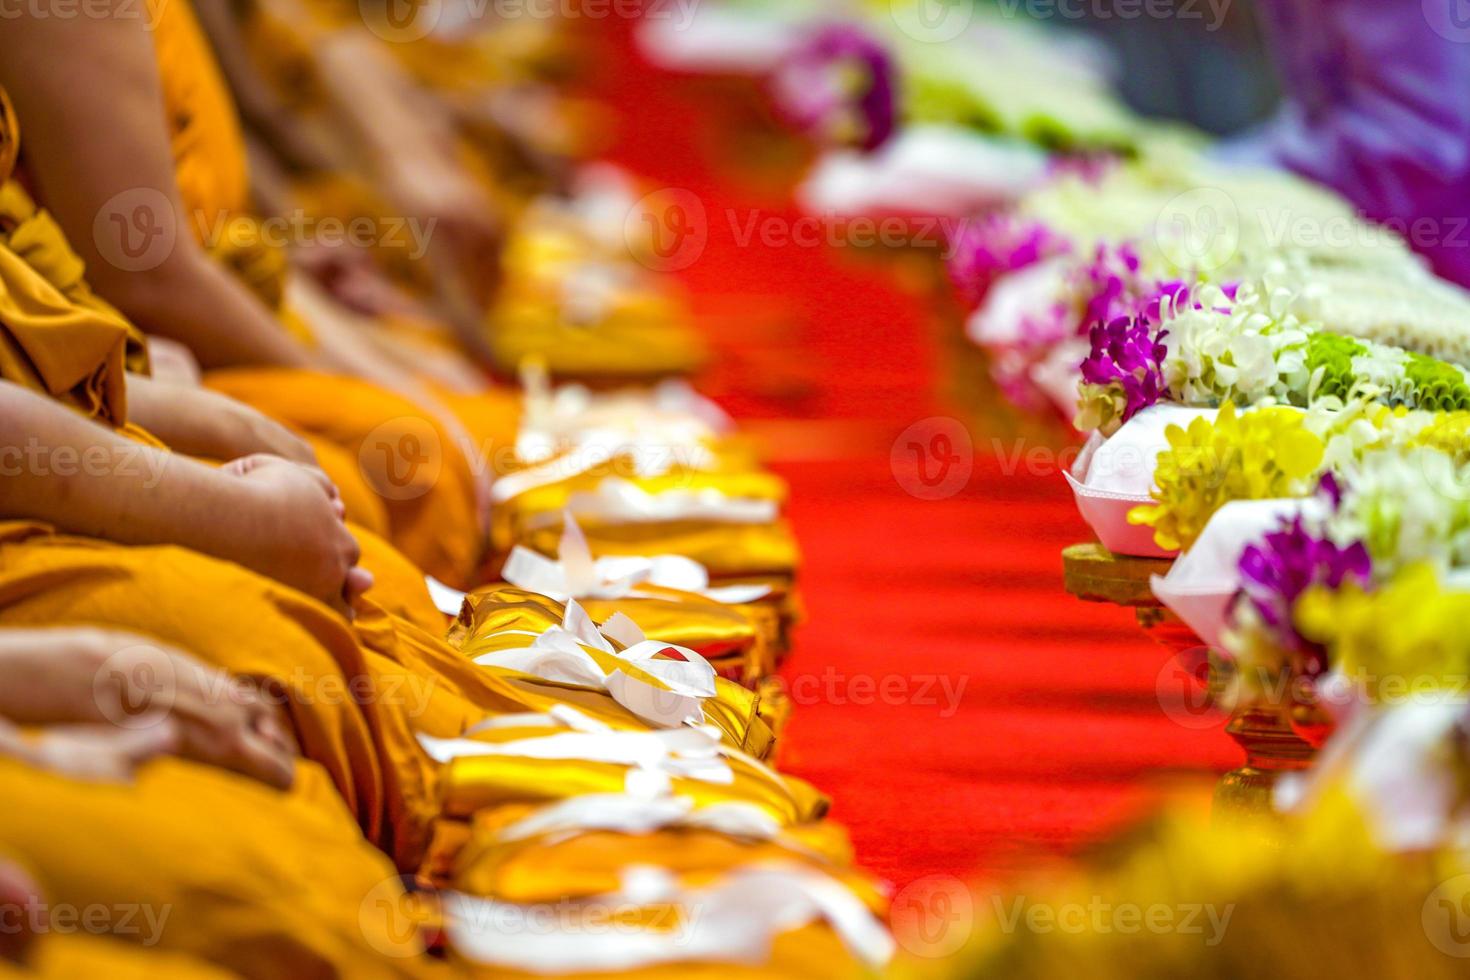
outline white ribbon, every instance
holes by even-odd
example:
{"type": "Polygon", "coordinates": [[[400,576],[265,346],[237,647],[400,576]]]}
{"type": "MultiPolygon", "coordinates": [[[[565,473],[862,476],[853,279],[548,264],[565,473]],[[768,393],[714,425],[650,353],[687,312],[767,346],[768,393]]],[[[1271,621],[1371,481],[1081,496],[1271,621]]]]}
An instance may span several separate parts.
{"type": "Polygon", "coordinates": [[[546,974],[625,971],[666,963],[708,961],[757,965],[769,962],[776,937],[814,922],[825,920],[853,954],[873,968],[884,966],[894,954],[894,940],[856,895],[830,876],[794,864],[774,863],[739,870],[704,888],[684,889],[666,869],[633,866],[625,871],[622,891],[563,905],[573,918],[550,929],[541,910],[454,894],[446,895],[447,930],[456,950],[473,961],[546,974]],[[683,913],[673,928],[664,929],[609,923],[610,913],[660,905],[678,905],[683,913]],[[600,928],[585,928],[579,912],[597,917],[600,928]]]}
{"type": "Polygon", "coordinates": [[[702,700],[715,695],[715,670],[699,653],[678,645],[648,640],[632,620],[618,612],[600,629],[575,600],[568,600],[562,625],[536,636],[528,646],[493,652],[475,658],[476,664],[520,671],[551,681],[605,690],[613,699],[646,722],[668,728],[703,721],[702,700]],[[607,673],[583,646],[609,654],[658,679],[665,687],[655,686],[616,669],[607,673]],[[610,640],[626,647],[620,653],[610,640]]]}
{"type": "Polygon", "coordinates": [[[652,731],[622,731],[609,729],[600,731],[563,730],[502,743],[495,743],[469,738],[442,739],[420,734],[419,741],[425,752],[436,762],[446,764],[458,758],[479,757],[502,757],[598,763],[623,766],[653,774],[663,783],[674,778],[684,778],[713,784],[730,785],[734,780],[733,771],[724,757],[718,729],[711,726],[687,726],[682,728],[652,731]]]}
{"type": "Polygon", "coordinates": [[[759,585],[710,587],[708,571],[697,561],[678,555],[606,557],[594,561],[584,533],[570,512],[565,512],[558,559],[553,559],[519,545],[514,547],[502,570],[502,578],[512,585],[563,602],[572,599],[614,600],[634,596],[662,598],[658,594],[638,590],[640,585],[650,585],[703,595],[718,602],[734,604],[755,601],[770,593],[770,587],[759,585]]]}
{"type": "MultiPolygon", "coordinates": [[[[652,523],[688,520],[743,524],[770,524],[779,517],[779,504],[773,500],[729,496],[714,488],[689,489],[677,488],[650,494],[628,480],[611,477],[603,480],[595,491],[572,493],[567,502],[567,510],[584,519],[592,518],[609,523],[652,523]]],[[[533,519],[528,523],[544,525],[556,519],[554,514],[546,514],[533,519]]]]}
{"type": "Polygon", "coordinates": [[[708,470],[716,463],[711,444],[733,427],[729,417],[683,382],[665,382],[652,391],[630,391],[607,394],[595,393],[580,385],[566,385],[554,390],[537,368],[522,371],[524,393],[523,416],[516,444],[516,458],[532,465],[499,478],[493,488],[494,499],[501,503],[541,486],[560,482],[608,465],[614,460],[631,460],[632,472],[643,477],[663,475],[678,465],[692,470],[708,470]]]}
{"type": "Polygon", "coordinates": [[[500,831],[497,838],[506,842],[546,836],[562,839],[591,831],[610,831],[627,834],[646,834],[665,828],[695,828],[711,830],[744,840],[769,841],[780,836],[781,826],[769,813],[752,804],[735,801],[713,804],[697,808],[691,798],[666,795],[651,797],[625,794],[585,794],[548,806],[500,831]]]}
{"type": "Polygon", "coordinates": [[[449,616],[458,616],[467,597],[466,593],[451,587],[430,576],[425,575],[425,580],[431,599],[438,610],[449,616]]]}

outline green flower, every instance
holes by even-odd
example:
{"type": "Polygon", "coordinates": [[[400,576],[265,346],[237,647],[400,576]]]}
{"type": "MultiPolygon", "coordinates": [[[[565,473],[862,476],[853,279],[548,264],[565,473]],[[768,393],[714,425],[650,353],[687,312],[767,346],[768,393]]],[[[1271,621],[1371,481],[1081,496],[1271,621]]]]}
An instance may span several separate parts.
{"type": "Polygon", "coordinates": [[[1404,370],[1406,378],[1414,388],[1415,407],[1449,411],[1470,409],[1470,385],[1466,384],[1465,375],[1460,369],[1441,360],[1417,353],[1409,353],[1404,370]]]}
{"type": "Polygon", "coordinates": [[[1368,353],[1368,348],[1358,340],[1327,332],[1316,332],[1309,335],[1306,350],[1306,364],[1311,376],[1315,377],[1320,369],[1322,373],[1315,393],[1316,397],[1336,397],[1345,401],[1354,387],[1356,377],[1352,362],[1353,358],[1368,353]]]}

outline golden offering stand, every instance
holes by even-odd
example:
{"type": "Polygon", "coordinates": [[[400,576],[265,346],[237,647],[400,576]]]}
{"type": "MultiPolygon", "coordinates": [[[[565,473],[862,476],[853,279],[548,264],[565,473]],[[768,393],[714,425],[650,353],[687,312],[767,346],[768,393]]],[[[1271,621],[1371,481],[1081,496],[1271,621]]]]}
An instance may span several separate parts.
{"type": "MultiPolygon", "coordinates": [[[[1260,703],[1238,706],[1232,713],[1224,729],[1245,753],[1245,764],[1225,774],[1216,788],[1215,801],[1220,813],[1261,813],[1270,810],[1270,798],[1276,779],[1283,773],[1307,768],[1315,755],[1317,744],[1315,720],[1308,708],[1260,703]]],[[[1168,572],[1171,560],[1114,555],[1096,541],[1071,545],[1062,551],[1065,587],[1069,593],[1084,601],[1108,603],[1132,608],[1139,623],[1149,635],[1175,653],[1203,648],[1202,640],[1154,597],[1149,578],[1168,572]]],[[[1208,650],[1208,691],[1212,702],[1218,704],[1231,678],[1231,669],[1215,649],[1208,650]]]]}

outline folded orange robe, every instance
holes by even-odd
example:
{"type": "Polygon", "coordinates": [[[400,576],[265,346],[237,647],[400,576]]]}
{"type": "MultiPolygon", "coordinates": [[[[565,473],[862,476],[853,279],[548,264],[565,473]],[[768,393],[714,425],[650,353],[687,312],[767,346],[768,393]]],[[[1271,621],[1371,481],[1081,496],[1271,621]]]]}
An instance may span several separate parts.
{"type": "MultiPolygon", "coordinates": [[[[52,909],[109,909],[108,938],[212,963],[242,977],[412,978],[441,976],[442,968],[423,955],[421,941],[393,910],[404,898],[395,867],[361,838],[325,775],[310,763],[299,764],[293,789],[282,793],[229,773],[175,760],[160,760],[143,767],[133,785],[78,782],[0,757],[0,781],[6,788],[6,806],[0,809],[0,836],[8,852],[34,871],[44,899],[52,909]]],[[[190,976],[169,970],[170,958],[157,959],[153,976],[190,976]]],[[[42,951],[51,937],[43,936],[37,945],[42,951]]],[[[81,972],[67,976],[114,976],[81,972]]]]}
{"type": "Polygon", "coordinates": [[[304,755],[322,765],[359,821],[363,833],[411,868],[418,863],[437,809],[436,767],[420,750],[414,733],[421,729],[452,737],[483,713],[460,703],[433,678],[407,670],[362,643],[347,623],[322,604],[235,565],[175,547],[125,547],[96,540],[54,534],[39,524],[0,523],[0,625],[42,627],[64,624],[114,627],[164,641],[232,674],[261,680],[283,700],[304,755]]]}

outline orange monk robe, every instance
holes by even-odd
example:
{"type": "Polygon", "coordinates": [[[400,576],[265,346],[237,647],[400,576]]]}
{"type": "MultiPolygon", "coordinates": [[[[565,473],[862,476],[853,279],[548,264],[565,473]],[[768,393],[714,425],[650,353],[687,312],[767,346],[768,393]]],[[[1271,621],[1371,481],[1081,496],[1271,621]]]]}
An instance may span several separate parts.
{"type": "MultiPolygon", "coordinates": [[[[338,445],[354,457],[385,506],[393,542],[428,573],[456,586],[469,583],[483,554],[479,536],[473,466],[485,465],[482,453],[512,437],[514,421],[505,398],[446,399],[477,446],[459,446],[413,402],[368,383],[317,372],[254,368],[210,373],[205,382],[316,438],[338,445]]],[[[176,178],[190,229],[283,316],[283,326],[302,336],[310,331],[281,306],[283,261],[260,253],[271,249],[259,236],[237,234],[236,219],[248,216],[249,195],[244,148],[235,108],[188,2],[160,0],[150,5],[157,25],[153,33],[167,116],[172,134],[176,178]]]]}
{"type": "Polygon", "coordinates": [[[359,821],[363,833],[410,868],[416,866],[437,812],[437,767],[421,752],[415,737],[420,730],[452,737],[484,713],[460,702],[433,677],[409,671],[361,643],[349,625],[326,606],[238,566],[174,547],[125,547],[91,539],[54,534],[37,524],[0,523],[0,626],[94,625],[129,631],[166,642],[236,676],[257,679],[287,711],[303,754],[322,765],[359,821]]]}
{"type": "Polygon", "coordinates": [[[39,942],[24,965],[0,964],[0,980],[76,980],[83,977],[113,980],[155,980],[160,976],[176,980],[238,980],[239,974],[206,964],[196,958],[155,949],[140,949],[120,941],[78,933],[50,934],[39,942]]]}
{"type": "MultiPolygon", "coordinates": [[[[147,367],[146,341],[142,334],[118,312],[94,295],[83,278],[83,265],[49,214],[37,208],[23,189],[0,170],[0,378],[48,395],[142,442],[158,445],[155,439],[128,423],[125,368],[147,367]]],[[[357,461],[331,442],[316,445],[318,461],[337,485],[363,550],[362,564],[375,574],[375,598],[389,610],[441,636],[446,622],[430,600],[421,571],[376,536],[388,530],[380,498],[368,489],[357,461]]],[[[0,89],[0,147],[16,144],[15,132],[4,94],[0,89]]]]}
{"type": "MultiPolygon", "coordinates": [[[[403,899],[396,869],[361,837],[324,774],[309,762],[298,765],[294,787],[285,794],[229,773],[175,760],[159,760],[143,768],[132,785],[79,782],[0,758],[7,805],[0,809],[0,841],[33,872],[46,902],[53,908],[118,910],[107,924],[110,939],[204,960],[244,977],[412,978],[441,976],[442,968],[424,957],[420,938],[402,926],[393,907],[403,899]]],[[[153,975],[175,976],[159,963],[153,975]]]]}

